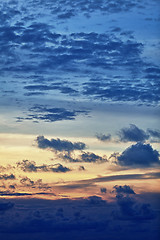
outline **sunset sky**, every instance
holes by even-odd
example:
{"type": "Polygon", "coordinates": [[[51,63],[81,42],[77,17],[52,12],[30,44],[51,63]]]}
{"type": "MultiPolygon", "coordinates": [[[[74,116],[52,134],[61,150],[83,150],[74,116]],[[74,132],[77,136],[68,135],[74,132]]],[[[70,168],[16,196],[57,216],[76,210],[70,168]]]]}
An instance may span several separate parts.
{"type": "Polygon", "coordinates": [[[159,64],[160,34],[159,30],[160,16],[160,4],[158,0],[28,0],[0,0],[0,121],[0,237],[4,240],[38,239],[59,240],[64,239],[103,240],[158,239],[158,233],[160,214],[160,207],[158,203],[160,199],[160,154],[160,114],[159,110],[160,96],[160,71],[159,64]]]}

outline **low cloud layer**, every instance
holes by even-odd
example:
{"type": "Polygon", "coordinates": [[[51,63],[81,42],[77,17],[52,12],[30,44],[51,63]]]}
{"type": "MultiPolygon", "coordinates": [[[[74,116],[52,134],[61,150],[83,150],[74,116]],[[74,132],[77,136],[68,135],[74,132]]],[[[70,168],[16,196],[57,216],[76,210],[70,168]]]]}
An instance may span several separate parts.
{"type": "MultiPolygon", "coordinates": [[[[136,194],[125,194],[127,193],[116,194],[112,193],[114,201],[108,202],[96,195],[89,196],[88,198],[68,199],[54,200],[50,201],[39,199],[23,199],[20,201],[13,198],[13,203],[4,202],[0,204],[0,209],[7,211],[9,214],[0,215],[0,221],[2,220],[0,236],[12,236],[12,239],[16,239],[19,235],[26,240],[29,236],[31,240],[33,237],[41,240],[45,238],[52,239],[58,239],[62,240],[66,239],[91,239],[93,240],[98,239],[102,240],[106,239],[106,235],[110,239],[117,239],[117,234],[124,239],[145,239],[149,240],[151,236],[156,240],[158,239],[158,232],[159,226],[157,217],[159,214],[155,207],[151,205],[143,199],[139,200],[136,196],[136,194]]],[[[116,187],[124,189],[124,186],[118,186],[116,187]]],[[[127,187],[131,189],[130,186],[127,187]]]]}

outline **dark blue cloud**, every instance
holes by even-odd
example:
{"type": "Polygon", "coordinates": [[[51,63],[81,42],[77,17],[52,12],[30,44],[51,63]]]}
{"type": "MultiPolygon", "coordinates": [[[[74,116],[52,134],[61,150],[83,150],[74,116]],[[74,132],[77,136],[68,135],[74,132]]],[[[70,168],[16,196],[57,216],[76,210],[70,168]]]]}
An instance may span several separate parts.
{"type": "Polygon", "coordinates": [[[121,155],[117,157],[118,163],[119,164],[123,166],[135,167],[150,167],[154,165],[154,164],[158,164],[160,163],[159,158],[159,154],[157,150],[154,150],[150,144],[136,143],[138,144],[132,145],[123,152],[122,153],[121,155]]]}
{"type": "Polygon", "coordinates": [[[82,150],[86,148],[86,145],[82,142],[77,142],[73,143],[67,140],[53,139],[49,140],[45,138],[43,137],[45,136],[38,136],[36,140],[37,143],[39,148],[45,149],[49,149],[61,152],[65,151],[67,152],[71,152],[75,150],[82,150]]]}
{"type": "Polygon", "coordinates": [[[159,225],[156,217],[157,212],[148,204],[143,201],[140,203],[136,198],[132,198],[128,196],[118,195],[112,203],[104,201],[103,199],[97,196],[91,196],[85,199],[81,198],[72,200],[70,199],[65,199],[50,201],[39,199],[32,199],[14,200],[15,203],[14,208],[10,213],[10,217],[8,218],[7,214],[2,217],[5,222],[2,222],[0,236],[2,235],[6,240],[8,235],[16,240],[19,235],[26,240],[29,236],[31,240],[33,237],[40,240],[48,237],[48,239],[79,239],[94,240],[96,239],[105,240],[106,236],[110,239],[117,239],[117,233],[118,235],[118,239],[137,239],[139,240],[143,238],[149,240],[151,236],[156,240],[158,240],[158,229],[159,225]],[[15,221],[12,220],[13,215],[15,221]]]}
{"type": "Polygon", "coordinates": [[[155,210],[154,212],[149,204],[143,203],[138,203],[135,199],[130,197],[130,196],[117,195],[117,201],[118,205],[120,208],[120,214],[117,215],[117,217],[122,219],[123,220],[127,220],[136,221],[140,222],[141,221],[151,220],[155,218],[156,216],[155,210]]]}
{"type": "Polygon", "coordinates": [[[9,174],[11,175],[5,174],[1,175],[0,176],[0,180],[14,180],[16,178],[14,174],[9,174]]]}
{"type": "Polygon", "coordinates": [[[13,208],[14,207],[14,203],[10,202],[5,203],[7,202],[0,202],[0,213],[1,213],[13,208]]]}
{"type": "Polygon", "coordinates": [[[75,158],[75,156],[71,156],[73,155],[69,153],[59,154],[59,157],[63,159],[64,161],[69,162],[75,163],[78,162],[96,163],[102,163],[107,162],[107,158],[106,156],[102,156],[104,157],[95,154],[91,152],[85,152],[83,150],[79,156],[75,158]]]}
{"type": "Polygon", "coordinates": [[[17,192],[3,191],[4,192],[0,191],[0,196],[10,196],[14,197],[23,196],[32,196],[32,194],[30,193],[23,193],[25,192],[21,193],[17,192]]]}
{"type": "Polygon", "coordinates": [[[149,138],[149,136],[146,132],[139,128],[135,125],[131,123],[129,128],[122,128],[118,134],[120,139],[120,141],[126,142],[130,141],[137,142],[143,142],[149,138]]]}
{"type": "Polygon", "coordinates": [[[150,133],[151,138],[152,136],[154,140],[155,139],[159,140],[160,138],[160,131],[158,130],[148,129],[147,131],[149,135],[150,133]]]}
{"type": "MultiPolygon", "coordinates": [[[[33,197],[37,195],[50,195],[55,196],[55,195],[54,193],[42,192],[35,193],[21,192],[16,192],[4,191],[0,191],[0,196],[4,196],[5,198],[5,196],[16,197],[22,197],[33,196],[33,197]]],[[[11,207],[15,205],[12,204],[11,206],[11,203],[8,207],[9,208],[5,210],[7,210],[11,208],[11,207]]],[[[0,208],[0,211],[3,211],[3,209],[1,210],[0,208]]],[[[3,207],[3,205],[1,206],[3,207]]],[[[5,205],[4,207],[5,209],[5,205]]],[[[6,207],[7,208],[7,205],[6,207]]]]}
{"type": "Polygon", "coordinates": [[[28,95],[29,94],[34,95],[35,93],[38,94],[42,92],[33,92],[34,91],[43,91],[56,90],[60,90],[61,93],[66,94],[73,95],[77,93],[78,93],[78,91],[68,86],[66,86],[64,85],[63,87],[63,83],[59,83],[60,82],[56,83],[52,83],[51,85],[30,85],[23,87],[26,89],[30,91],[33,91],[29,93],[25,93],[28,95]]]}
{"type": "Polygon", "coordinates": [[[87,152],[83,153],[82,154],[80,157],[81,158],[80,161],[85,162],[100,163],[106,162],[107,160],[107,158],[103,157],[100,156],[93,153],[87,152]]]}
{"type": "Polygon", "coordinates": [[[60,172],[58,173],[63,172],[63,173],[67,172],[72,170],[71,169],[67,167],[66,167],[61,164],[47,165],[45,164],[37,166],[35,162],[34,161],[24,160],[22,161],[17,163],[17,167],[19,167],[25,172],[60,172]]]}
{"type": "Polygon", "coordinates": [[[86,114],[89,112],[85,111],[68,110],[64,108],[51,108],[37,105],[29,109],[29,113],[30,112],[27,117],[17,117],[17,122],[20,122],[26,120],[39,121],[39,120],[47,122],[51,122],[67,120],[73,120],[75,119],[77,115],[82,114],[86,114]]]}
{"type": "Polygon", "coordinates": [[[116,185],[112,188],[114,188],[117,194],[135,194],[134,190],[128,185],[120,186],[116,185]]]}

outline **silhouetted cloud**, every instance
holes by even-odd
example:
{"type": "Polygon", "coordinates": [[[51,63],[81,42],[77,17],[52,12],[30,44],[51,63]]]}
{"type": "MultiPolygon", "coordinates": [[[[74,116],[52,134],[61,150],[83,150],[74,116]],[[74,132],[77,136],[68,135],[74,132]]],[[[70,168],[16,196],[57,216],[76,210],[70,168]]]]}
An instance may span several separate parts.
{"type": "Polygon", "coordinates": [[[104,134],[96,134],[97,139],[103,142],[106,142],[111,140],[111,134],[106,135],[104,134]]]}
{"type": "Polygon", "coordinates": [[[24,120],[28,120],[37,121],[41,120],[47,122],[52,122],[66,120],[74,120],[77,115],[82,114],[87,114],[87,111],[77,111],[73,110],[73,111],[65,109],[66,108],[47,108],[43,106],[38,106],[40,105],[36,106],[35,106],[29,109],[30,112],[27,117],[17,117],[17,121],[20,122],[24,120]]]}
{"type": "Polygon", "coordinates": [[[123,220],[139,221],[143,221],[155,219],[156,215],[156,214],[152,209],[150,205],[151,204],[142,203],[138,203],[135,199],[130,197],[131,196],[123,196],[122,194],[115,197],[117,197],[117,201],[118,205],[120,208],[120,213],[121,214],[117,213],[117,217],[123,220]]]}
{"type": "Polygon", "coordinates": [[[159,154],[157,150],[154,150],[150,144],[136,143],[138,144],[132,145],[125,150],[121,155],[117,157],[118,163],[119,164],[123,166],[135,167],[150,167],[155,164],[159,164],[160,163],[159,158],[159,154]]]}
{"type": "Polygon", "coordinates": [[[3,221],[1,225],[1,233],[8,235],[12,235],[12,239],[16,239],[19,234],[22,236],[37,236],[40,240],[44,239],[44,236],[53,239],[59,238],[57,239],[64,240],[67,236],[67,239],[78,239],[97,239],[104,240],[106,236],[110,239],[117,239],[117,234],[125,240],[129,239],[133,240],[135,238],[139,240],[143,238],[149,240],[151,236],[158,240],[157,234],[159,228],[158,219],[155,214],[159,215],[159,212],[152,209],[150,205],[143,200],[141,203],[135,198],[123,195],[119,195],[116,197],[114,202],[107,202],[100,197],[95,195],[87,198],[69,199],[54,200],[30,199],[24,199],[20,201],[15,200],[15,205],[8,218],[7,214],[3,216],[3,221]],[[15,220],[13,222],[13,215],[15,220]]]}
{"type": "Polygon", "coordinates": [[[82,154],[81,157],[81,161],[84,162],[91,162],[100,163],[108,161],[107,160],[107,158],[103,157],[100,156],[93,153],[87,152],[86,152],[82,154]]]}
{"type": "Polygon", "coordinates": [[[129,128],[122,128],[118,134],[120,139],[120,141],[126,142],[130,141],[137,142],[143,142],[149,138],[149,136],[146,132],[139,128],[135,125],[131,123],[129,128]]]}
{"type": "MultiPolygon", "coordinates": [[[[44,192],[33,193],[21,192],[17,192],[3,191],[4,192],[0,191],[0,196],[6,196],[17,197],[21,197],[25,196],[23,197],[27,196],[25,197],[29,196],[42,195],[50,195],[55,196],[55,195],[54,193],[44,192]]],[[[1,205],[0,207],[0,212],[1,210],[1,205]]]]}
{"type": "Polygon", "coordinates": [[[17,167],[19,167],[25,172],[64,172],[64,173],[72,170],[66,167],[61,164],[57,163],[59,164],[47,165],[45,164],[37,166],[35,162],[34,161],[24,160],[22,161],[17,163],[17,167]]]}
{"type": "Polygon", "coordinates": [[[0,180],[14,180],[16,178],[14,174],[9,174],[11,175],[5,174],[4,175],[0,175],[0,180]]]}
{"type": "Polygon", "coordinates": [[[134,190],[128,185],[120,186],[116,185],[112,188],[114,188],[117,194],[125,194],[123,193],[128,194],[135,194],[134,190]]]}
{"type": "Polygon", "coordinates": [[[103,163],[108,161],[106,156],[104,155],[105,156],[100,156],[91,152],[87,152],[81,151],[81,155],[80,153],[76,158],[74,155],[75,154],[69,153],[71,152],[67,153],[58,154],[58,156],[62,159],[67,162],[71,162],[74,163],[78,162],[95,163],[103,163]]]}
{"type": "Polygon", "coordinates": [[[55,151],[64,152],[62,151],[71,152],[75,150],[82,150],[86,148],[86,147],[85,143],[81,142],[77,142],[73,143],[70,141],[66,140],[54,139],[49,140],[47,139],[43,136],[38,136],[36,140],[37,143],[39,148],[44,149],[50,149],[55,151]]]}
{"type": "Polygon", "coordinates": [[[103,194],[107,193],[107,189],[106,188],[102,188],[100,189],[101,193],[105,193],[103,194]]]}
{"type": "Polygon", "coordinates": [[[43,183],[42,179],[35,180],[35,181],[30,179],[29,177],[25,176],[26,177],[22,177],[20,180],[20,183],[22,187],[27,187],[27,189],[30,188],[39,189],[43,189],[48,190],[46,189],[51,189],[51,188],[47,183],[43,183]]]}
{"type": "Polygon", "coordinates": [[[24,193],[17,192],[3,191],[4,192],[0,191],[0,196],[16,196],[14,197],[23,196],[32,196],[32,194],[31,193],[27,193],[23,192],[24,193]]]}

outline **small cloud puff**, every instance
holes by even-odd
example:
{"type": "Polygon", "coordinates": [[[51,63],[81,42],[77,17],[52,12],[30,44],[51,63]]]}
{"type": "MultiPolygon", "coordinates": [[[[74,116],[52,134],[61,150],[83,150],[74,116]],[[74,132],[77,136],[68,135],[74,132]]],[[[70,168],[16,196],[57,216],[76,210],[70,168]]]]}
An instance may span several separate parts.
{"type": "Polygon", "coordinates": [[[134,190],[128,185],[120,186],[116,185],[112,188],[114,188],[117,194],[123,194],[121,193],[126,194],[135,194],[134,190]]]}
{"type": "Polygon", "coordinates": [[[106,142],[111,140],[111,134],[106,134],[108,135],[102,134],[96,134],[97,139],[103,142],[106,142]]]}

